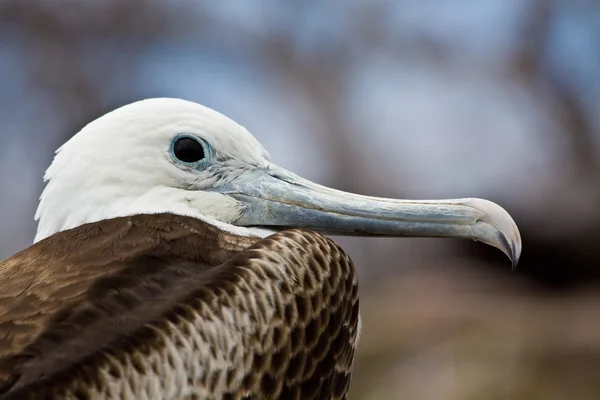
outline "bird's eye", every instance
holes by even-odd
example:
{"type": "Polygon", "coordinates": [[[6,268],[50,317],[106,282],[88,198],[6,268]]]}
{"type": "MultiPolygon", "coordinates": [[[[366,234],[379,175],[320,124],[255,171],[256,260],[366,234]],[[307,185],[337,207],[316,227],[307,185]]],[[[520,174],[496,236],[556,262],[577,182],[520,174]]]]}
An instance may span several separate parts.
{"type": "Polygon", "coordinates": [[[183,162],[188,163],[195,163],[204,159],[205,157],[205,149],[203,145],[197,140],[193,138],[187,137],[181,137],[176,139],[173,143],[172,151],[175,158],[183,162]]]}

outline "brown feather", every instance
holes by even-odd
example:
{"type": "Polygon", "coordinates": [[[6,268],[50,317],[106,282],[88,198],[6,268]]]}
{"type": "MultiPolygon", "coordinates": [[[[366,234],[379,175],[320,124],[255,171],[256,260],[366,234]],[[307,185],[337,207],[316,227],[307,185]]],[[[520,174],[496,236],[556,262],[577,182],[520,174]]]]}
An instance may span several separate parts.
{"type": "Polygon", "coordinates": [[[48,395],[58,398],[141,398],[145,396],[167,398],[344,398],[348,386],[358,328],[358,297],[356,276],[349,257],[331,241],[316,233],[303,231],[286,231],[261,240],[224,233],[205,223],[191,218],[164,214],[121,218],[86,225],[55,235],[0,263],[0,371],[6,399],[44,398],[48,395]]]}

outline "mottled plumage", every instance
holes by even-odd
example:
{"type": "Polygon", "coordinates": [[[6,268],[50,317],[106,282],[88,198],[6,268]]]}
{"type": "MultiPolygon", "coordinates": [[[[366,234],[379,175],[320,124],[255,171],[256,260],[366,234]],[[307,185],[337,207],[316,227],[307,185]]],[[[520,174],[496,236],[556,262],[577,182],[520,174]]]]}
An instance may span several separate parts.
{"type": "Polygon", "coordinates": [[[41,263],[54,260],[43,269],[43,276],[26,267],[22,252],[0,263],[0,280],[10,282],[9,276],[21,276],[19,284],[2,291],[0,337],[3,351],[0,368],[4,382],[5,399],[47,398],[50,393],[57,398],[270,398],[301,399],[344,398],[349,383],[354,349],[358,332],[358,288],[353,266],[347,255],[330,240],[317,233],[295,230],[285,231],[261,240],[222,234],[212,226],[192,218],[164,214],[127,217],[84,226],[60,233],[33,246],[26,257],[41,263]],[[90,250],[99,255],[91,264],[81,262],[90,250]],[[72,245],[84,237],[88,244],[85,250],[72,245]],[[195,247],[199,240],[204,244],[202,250],[195,247]]]}

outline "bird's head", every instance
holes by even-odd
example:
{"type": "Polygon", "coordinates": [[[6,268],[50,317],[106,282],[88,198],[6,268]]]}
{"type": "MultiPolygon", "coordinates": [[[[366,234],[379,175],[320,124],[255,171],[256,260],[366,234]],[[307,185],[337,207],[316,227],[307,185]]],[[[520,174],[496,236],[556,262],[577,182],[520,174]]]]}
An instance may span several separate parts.
{"type": "Polygon", "coordinates": [[[54,233],[95,221],[130,215],[168,212],[202,219],[226,231],[248,236],[265,236],[275,231],[293,227],[310,229],[331,234],[373,236],[415,236],[471,238],[499,248],[516,263],[521,252],[521,239],[515,223],[506,211],[494,203],[481,199],[423,200],[395,200],[357,195],[328,188],[308,181],[272,163],[269,155],[255,138],[243,127],[216,111],[192,102],[176,99],[159,98],[140,101],[120,108],[101,117],[86,126],[59,149],[45,176],[46,186],[41,196],[35,219],[39,221],[35,241],[40,240],[54,233]]]}

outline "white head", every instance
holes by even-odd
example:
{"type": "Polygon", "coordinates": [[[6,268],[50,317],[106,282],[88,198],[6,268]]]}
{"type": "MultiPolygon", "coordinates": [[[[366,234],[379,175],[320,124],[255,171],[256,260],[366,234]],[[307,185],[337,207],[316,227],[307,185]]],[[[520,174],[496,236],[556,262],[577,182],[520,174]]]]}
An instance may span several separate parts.
{"type": "Polygon", "coordinates": [[[350,235],[458,237],[479,240],[499,248],[516,262],[521,248],[519,232],[510,215],[499,206],[486,200],[476,199],[429,200],[417,201],[387,199],[363,196],[339,191],[315,184],[273,164],[268,154],[254,137],[244,128],[216,111],[192,102],[176,99],[159,98],[141,101],[119,108],[90,123],[59,149],[45,176],[47,185],[41,196],[36,218],[39,222],[35,241],[40,240],[57,232],[95,221],[139,214],[170,213],[189,216],[206,221],[226,231],[248,236],[263,236],[286,227],[301,227],[328,233],[350,235]]]}
{"type": "MultiPolygon", "coordinates": [[[[39,221],[35,242],[55,233],[87,223],[116,217],[147,213],[169,212],[201,218],[217,225],[221,222],[226,225],[240,216],[242,204],[223,194],[204,190],[235,177],[246,170],[267,168],[270,163],[270,156],[256,139],[242,126],[218,112],[193,102],[168,98],[155,98],[136,102],[117,109],[90,123],[58,149],[53,162],[46,172],[44,179],[47,184],[42,194],[35,218],[39,221]],[[199,138],[201,144],[210,144],[211,163],[200,167],[194,163],[180,163],[172,153],[173,140],[181,135],[199,138]]],[[[238,233],[251,234],[247,228],[239,227],[238,233]]],[[[229,226],[229,230],[236,230],[234,226],[229,226]]]]}

